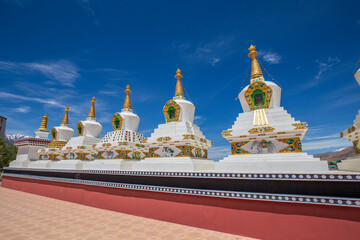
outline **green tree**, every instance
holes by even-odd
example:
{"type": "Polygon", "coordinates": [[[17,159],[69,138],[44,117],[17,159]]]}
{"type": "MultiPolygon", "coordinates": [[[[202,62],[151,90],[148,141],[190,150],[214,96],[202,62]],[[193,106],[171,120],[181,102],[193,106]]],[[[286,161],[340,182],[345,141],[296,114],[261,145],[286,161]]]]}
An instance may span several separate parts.
{"type": "Polygon", "coordinates": [[[12,160],[15,160],[17,152],[17,147],[12,144],[1,138],[0,139],[0,171],[2,171],[4,167],[7,167],[12,160]]]}

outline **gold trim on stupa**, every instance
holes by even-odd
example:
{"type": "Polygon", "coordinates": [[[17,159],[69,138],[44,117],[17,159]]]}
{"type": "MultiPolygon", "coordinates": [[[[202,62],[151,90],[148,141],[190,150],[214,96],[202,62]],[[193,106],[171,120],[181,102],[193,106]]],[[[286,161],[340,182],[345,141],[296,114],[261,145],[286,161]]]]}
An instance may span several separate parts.
{"type": "Polygon", "coordinates": [[[46,113],[42,118],[41,124],[39,130],[41,130],[48,131],[47,127],[47,123],[48,117],[46,113]]]}
{"type": "Polygon", "coordinates": [[[91,101],[92,104],[91,105],[90,112],[89,110],[88,117],[90,119],[95,119],[95,105],[96,101],[95,100],[95,96],[94,96],[91,101]]]}
{"type": "Polygon", "coordinates": [[[64,126],[68,126],[68,117],[69,107],[68,105],[65,109],[65,113],[63,118],[62,123],[61,125],[64,126]]]}
{"type": "Polygon", "coordinates": [[[256,50],[256,47],[253,45],[252,44],[249,48],[249,52],[248,57],[251,58],[252,65],[251,66],[251,79],[259,77],[262,77],[263,75],[262,71],[256,56],[259,54],[256,50]]]}
{"type": "Polygon", "coordinates": [[[180,97],[184,98],[184,94],[182,84],[181,79],[183,76],[181,75],[181,71],[179,68],[176,72],[175,78],[177,79],[176,87],[175,92],[175,97],[180,97]]]}
{"type": "Polygon", "coordinates": [[[130,95],[131,91],[130,89],[130,85],[127,85],[126,88],[125,93],[126,91],[126,95],[123,107],[125,110],[125,108],[130,109],[131,109],[131,104],[130,95]]]}

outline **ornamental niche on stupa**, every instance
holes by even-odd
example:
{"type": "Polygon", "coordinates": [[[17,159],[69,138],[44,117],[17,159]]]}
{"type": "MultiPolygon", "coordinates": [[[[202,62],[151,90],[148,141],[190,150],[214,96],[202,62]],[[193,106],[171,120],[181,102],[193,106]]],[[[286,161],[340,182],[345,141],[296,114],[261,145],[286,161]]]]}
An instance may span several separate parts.
{"type": "Polygon", "coordinates": [[[243,89],[238,95],[243,111],[239,115],[231,128],[222,132],[222,136],[230,142],[231,146],[231,155],[219,161],[216,165],[216,170],[221,171],[245,171],[249,172],[254,171],[305,171],[309,172],[316,171],[327,171],[328,167],[327,162],[316,159],[302,151],[302,140],[308,128],[307,123],[296,121],[291,116],[284,108],[280,106],[281,92],[281,88],[273,82],[265,80],[259,63],[257,57],[258,53],[254,45],[250,45],[248,57],[251,59],[251,76],[250,84],[243,89]]]}
{"type": "Polygon", "coordinates": [[[114,113],[111,121],[114,131],[108,133],[102,138],[100,142],[94,145],[93,148],[96,153],[95,160],[83,165],[83,169],[104,169],[131,170],[132,162],[141,160],[147,155],[147,147],[143,144],[144,136],[137,132],[140,120],[140,118],[133,111],[130,98],[130,86],[128,85],[125,91],[126,95],[122,111],[114,113]]]}
{"type": "Polygon", "coordinates": [[[213,161],[207,159],[209,149],[213,143],[205,138],[199,127],[193,123],[194,119],[195,108],[194,104],[185,99],[181,78],[183,77],[180,69],[177,69],[175,77],[177,80],[175,92],[175,96],[170,100],[166,102],[163,108],[163,112],[166,123],[158,126],[146,141],[149,151],[145,159],[138,163],[134,164],[134,170],[162,170],[167,171],[176,170],[181,171],[206,170],[210,170],[214,168],[213,161]]]}

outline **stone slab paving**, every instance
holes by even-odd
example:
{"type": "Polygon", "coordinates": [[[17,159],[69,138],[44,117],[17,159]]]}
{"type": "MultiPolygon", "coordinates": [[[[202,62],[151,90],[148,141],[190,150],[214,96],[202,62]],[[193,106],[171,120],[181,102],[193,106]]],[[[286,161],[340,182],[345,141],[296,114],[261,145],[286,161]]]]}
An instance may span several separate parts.
{"type": "Polygon", "coordinates": [[[139,239],[143,240],[152,239],[162,239],[166,240],[177,239],[235,239],[240,240],[251,239],[245,237],[233,235],[161,221],[95,208],[73,203],[45,197],[13,190],[0,187],[0,239],[15,240],[24,240],[28,239],[35,240],[56,240],[61,239],[84,240],[100,240],[104,239],[108,240],[115,239],[128,240],[139,239]]]}

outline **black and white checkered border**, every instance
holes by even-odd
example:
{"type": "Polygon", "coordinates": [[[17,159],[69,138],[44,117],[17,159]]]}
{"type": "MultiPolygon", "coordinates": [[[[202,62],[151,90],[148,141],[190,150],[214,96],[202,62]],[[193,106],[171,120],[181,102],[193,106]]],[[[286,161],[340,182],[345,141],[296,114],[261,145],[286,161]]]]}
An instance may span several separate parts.
{"type": "Polygon", "coordinates": [[[4,168],[10,170],[27,171],[50,172],[83,173],[117,175],[142,176],[167,177],[176,177],[199,178],[208,178],[227,179],[272,180],[287,180],[310,181],[341,181],[360,182],[360,174],[348,173],[232,173],[210,172],[176,172],[154,171],[128,171],[106,170],[77,170],[55,169],[46,169],[24,168],[4,168]]]}
{"type": "Polygon", "coordinates": [[[57,182],[61,182],[106,187],[126,189],[147,191],[156,192],[170,193],[201,196],[211,197],[230,198],[234,199],[257,200],[265,201],[284,202],[297,203],[314,204],[339,206],[356,207],[360,207],[360,198],[348,198],[330,197],[316,196],[302,195],[280,194],[254,193],[252,192],[239,192],[229,191],[211,190],[193,189],[185,188],[167,187],[147,185],[115,183],[109,182],[74,179],[58,178],[16,174],[5,173],[2,175],[6,176],[22,178],[43,180],[57,182]]]}

